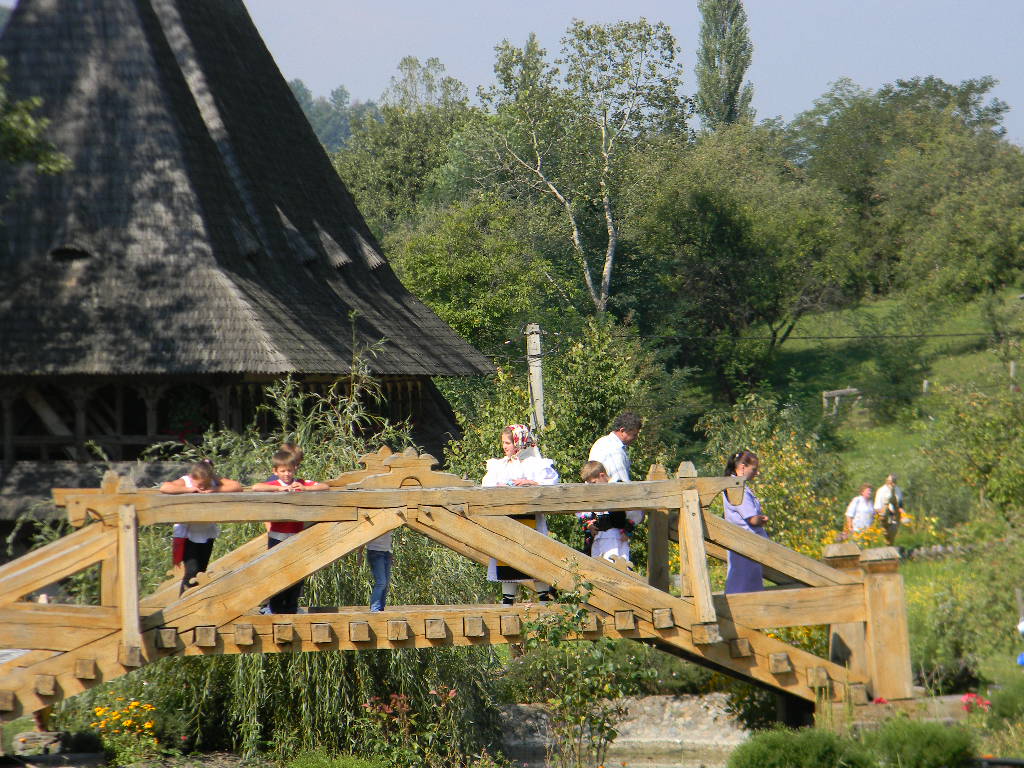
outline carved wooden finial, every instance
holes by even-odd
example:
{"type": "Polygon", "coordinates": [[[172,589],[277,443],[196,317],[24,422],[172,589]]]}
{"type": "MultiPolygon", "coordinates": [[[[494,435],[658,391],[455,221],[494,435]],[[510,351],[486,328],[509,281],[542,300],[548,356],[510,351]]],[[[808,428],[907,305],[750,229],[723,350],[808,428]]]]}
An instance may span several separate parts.
{"type": "Polygon", "coordinates": [[[660,464],[656,463],[651,465],[645,479],[650,481],[663,480],[668,479],[668,474],[666,468],[660,464]]]}
{"type": "Polygon", "coordinates": [[[676,474],[677,478],[695,478],[699,476],[693,463],[689,461],[682,461],[678,466],[676,474]]]}
{"type": "Polygon", "coordinates": [[[102,492],[106,494],[114,494],[119,492],[119,487],[121,480],[121,478],[116,471],[108,469],[104,474],[100,485],[102,492]]]}

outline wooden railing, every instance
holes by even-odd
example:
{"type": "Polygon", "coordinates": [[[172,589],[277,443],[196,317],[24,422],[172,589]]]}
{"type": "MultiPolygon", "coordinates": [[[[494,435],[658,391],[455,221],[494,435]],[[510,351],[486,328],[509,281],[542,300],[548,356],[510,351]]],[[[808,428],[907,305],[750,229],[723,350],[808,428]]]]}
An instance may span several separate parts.
{"type": "Polygon", "coordinates": [[[586,600],[593,616],[586,634],[633,638],[737,676],[811,700],[866,701],[870,695],[900,700],[912,696],[902,586],[894,550],[859,551],[851,544],[839,545],[822,563],[729,524],[707,510],[715,496],[742,494],[739,478],[699,477],[685,464],[673,479],[661,468],[653,468],[649,480],[627,484],[484,488],[432,469],[434,458],[412,452],[392,454],[386,450],[363,457],[364,468],[331,481],[331,491],[297,494],[166,495],[134,488],[126,479],[109,475],[98,490],[54,490],[55,499],[80,530],[0,568],[0,647],[27,649],[27,653],[0,667],[0,718],[41,709],[91,686],[168,655],[419,647],[518,641],[524,619],[551,608],[542,605],[394,606],[374,615],[364,607],[314,608],[296,615],[259,615],[255,609],[266,599],[388,531],[405,525],[479,563],[494,556],[536,579],[569,590],[582,579],[593,586],[586,600]],[[157,523],[215,521],[220,523],[301,519],[316,524],[269,550],[260,536],[214,562],[181,596],[173,578],[140,600],[138,582],[138,527],[157,523]],[[507,517],[527,513],[561,514],[613,509],[648,509],[651,559],[646,580],[619,563],[590,558],[507,517]],[[779,587],[740,595],[712,594],[706,558],[724,558],[730,550],[759,561],[779,587]],[[98,563],[102,566],[100,606],[40,605],[24,601],[25,595],[98,563]],[[831,624],[834,658],[824,659],[774,638],[767,629],[831,624]],[[681,541],[681,595],[668,593],[668,541],[681,541]]]}

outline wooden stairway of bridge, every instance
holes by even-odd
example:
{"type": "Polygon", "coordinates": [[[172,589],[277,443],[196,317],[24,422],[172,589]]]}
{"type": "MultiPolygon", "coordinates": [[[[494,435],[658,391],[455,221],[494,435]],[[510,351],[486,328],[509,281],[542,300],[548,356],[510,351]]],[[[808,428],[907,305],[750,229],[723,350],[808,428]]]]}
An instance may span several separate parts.
{"type": "MultiPolygon", "coordinates": [[[[165,656],[489,644],[521,641],[525,621],[558,607],[542,604],[397,606],[372,614],[364,607],[327,607],[293,615],[259,615],[254,608],[274,594],[386,532],[404,525],[480,563],[493,556],[538,579],[567,591],[586,581],[591,619],[582,639],[601,635],[641,640],[740,677],[810,700],[865,700],[869,695],[898,699],[912,696],[901,582],[891,550],[861,552],[842,544],[827,565],[730,525],[706,509],[717,494],[742,490],[738,479],[682,477],[627,484],[571,485],[525,488],[480,488],[458,478],[431,471],[433,457],[385,452],[364,457],[365,468],[332,481],[333,491],[297,494],[166,495],[134,489],[114,475],[93,491],[54,491],[74,524],[94,520],[72,534],[0,567],[0,647],[27,649],[27,653],[0,666],[0,718],[8,719],[40,709],[165,656]],[[682,545],[683,595],[678,597],[607,561],[590,558],[509,518],[510,514],[649,508],[655,560],[666,548],[671,508],[680,509],[671,528],[682,545]],[[138,596],[137,526],[162,522],[212,520],[232,522],[302,519],[318,523],[268,551],[262,535],[214,562],[195,587],[178,596],[178,580],[170,579],[141,601],[138,596]],[[713,595],[707,577],[706,556],[722,557],[727,549],[761,561],[787,587],[740,595],[713,595]],[[24,595],[101,562],[101,606],[43,605],[23,601],[24,595]],[[837,664],[775,639],[768,629],[831,624],[837,664]]],[[[651,561],[652,575],[667,564],[651,561]]]]}

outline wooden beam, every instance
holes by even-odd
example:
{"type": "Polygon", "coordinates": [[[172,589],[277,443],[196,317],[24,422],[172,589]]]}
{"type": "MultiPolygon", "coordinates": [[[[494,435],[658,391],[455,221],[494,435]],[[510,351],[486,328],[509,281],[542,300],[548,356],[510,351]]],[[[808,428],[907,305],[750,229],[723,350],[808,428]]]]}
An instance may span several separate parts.
{"type": "Polygon", "coordinates": [[[75,574],[116,553],[117,532],[114,527],[107,528],[99,524],[93,524],[0,566],[0,605],[12,603],[32,592],[75,574]]]}
{"type": "Polygon", "coordinates": [[[141,524],[184,522],[253,522],[281,520],[298,520],[310,522],[335,522],[356,520],[360,510],[431,506],[464,508],[469,516],[503,516],[534,513],[573,514],[580,511],[672,508],[685,490],[696,490],[703,504],[708,504],[724,490],[742,487],[742,479],[733,478],[694,478],[614,484],[562,484],[550,486],[375,489],[352,489],[292,494],[242,493],[226,495],[171,495],[142,491],[131,493],[101,493],[59,489],[54,496],[65,503],[70,519],[83,519],[90,510],[103,518],[114,515],[119,504],[130,504],[136,507],[141,524]]]}
{"type": "Polygon", "coordinates": [[[684,576],[689,585],[689,593],[693,595],[696,608],[696,623],[705,624],[714,623],[717,619],[711,592],[710,580],[707,568],[707,559],[704,547],[705,536],[699,494],[694,490],[684,491],[680,511],[680,547],[686,549],[688,571],[684,576]]]}
{"type": "Polygon", "coordinates": [[[118,510],[119,519],[118,534],[118,609],[121,620],[121,646],[120,655],[125,666],[141,666],[141,652],[142,642],[140,622],[138,576],[138,527],[136,511],[131,505],[121,505],[118,510]]]}
{"type": "Polygon", "coordinates": [[[866,616],[863,587],[859,585],[845,585],[840,586],[777,590],[732,594],[718,594],[713,597],[718,616],[726,616],[745,626],[758,629],[827,624],[831,622],[864,621],[866,616]]]}

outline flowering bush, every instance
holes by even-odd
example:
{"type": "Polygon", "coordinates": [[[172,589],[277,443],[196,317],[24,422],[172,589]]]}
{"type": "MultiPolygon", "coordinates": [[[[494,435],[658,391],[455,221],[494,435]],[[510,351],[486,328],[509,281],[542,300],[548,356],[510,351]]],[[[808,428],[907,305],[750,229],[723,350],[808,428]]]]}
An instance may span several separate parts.
{"type": "Polygon", "coordinates": [[[106,752],[116,762],[126,764],[155,757],[168,751],[161,745],[156,733],[155,706],[132,698],[117,695],[106,704],[99,703],[91,710],[96,719],[89,725],[97,731],[106,752]]]}
{"type": "Polygon", "coordinates": [[[969,713],[981,711],[988,713],[991,707],[991,702],[974,693],[965,693],[961,698],[962,706],[963,710],[969,713]]]}

